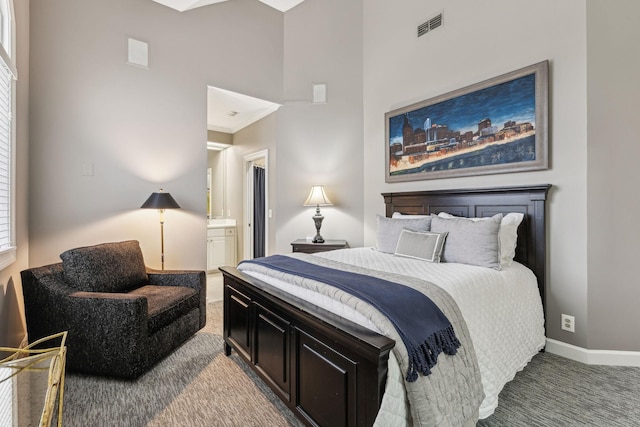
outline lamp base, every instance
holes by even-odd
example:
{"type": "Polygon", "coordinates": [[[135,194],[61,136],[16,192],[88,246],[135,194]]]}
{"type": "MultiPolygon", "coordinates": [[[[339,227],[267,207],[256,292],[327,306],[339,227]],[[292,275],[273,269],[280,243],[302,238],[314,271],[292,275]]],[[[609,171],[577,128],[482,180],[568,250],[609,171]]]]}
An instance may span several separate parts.
{"type": "Polygon", "coordinates": [[[316,211],[316,214],[312,217],[314,221],[316,230],[316,235],[311,242],[316,243],[324,243],[325,240],[323,238],[320,234],[320,232],[321,226],[324,218],[325,217],[320,214],[319,206],[316,211]]]}

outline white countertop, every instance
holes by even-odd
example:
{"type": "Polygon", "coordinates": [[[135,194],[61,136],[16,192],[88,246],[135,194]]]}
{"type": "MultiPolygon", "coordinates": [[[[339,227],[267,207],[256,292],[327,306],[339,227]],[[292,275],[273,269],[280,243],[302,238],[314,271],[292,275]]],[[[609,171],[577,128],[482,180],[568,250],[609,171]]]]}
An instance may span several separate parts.
{"type": "Polygon", "coordinates": [[[236,227],[236,220],[234,219],[210,219],[207,223],[207,227],[210,228],[219,228],[236,227]]]}

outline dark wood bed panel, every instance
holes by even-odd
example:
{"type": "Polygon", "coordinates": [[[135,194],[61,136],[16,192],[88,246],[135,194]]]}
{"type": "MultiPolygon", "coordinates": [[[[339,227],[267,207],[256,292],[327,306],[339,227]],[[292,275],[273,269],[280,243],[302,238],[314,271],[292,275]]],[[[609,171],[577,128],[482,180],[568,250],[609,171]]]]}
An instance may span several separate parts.
{"type": "MultiPolygon", "coordinates": [[[[233,267],[223,267],[224,283],[224,326],[225,354],[230,355],[233,350],[264,380],[281,400],[307,425],[334,426],[368,426],[374,423],[384,391],[389,353],[395,342],[308,303],[272,288],[267,292],[260,281],[243,274],[233,267]]],[[[386,215],[391,216],[393,212],[420,214],[445,212],[462,216],[490,216],[496,213],[521,212],[526,215],[520,227],[516,259],[531,268],[537,276],[541,294],[544,295],[546,247],[545,238],[545,201],[550,185],[524,187],[385,193],[386,215]]]]}
{"type": "Polygon", "coordinates": [[[224,325],[225,353],[228,357],[233,349],[265,382],[275,393],[305,424],[315,426],[371,426],[375,420],[385,387],[389,352],[395,345],[394,341],[285,293],[272,289],[268,292],[262,290],[259,281],[243,274],[234,268],[221,267],[224,277],[224,325]]]}

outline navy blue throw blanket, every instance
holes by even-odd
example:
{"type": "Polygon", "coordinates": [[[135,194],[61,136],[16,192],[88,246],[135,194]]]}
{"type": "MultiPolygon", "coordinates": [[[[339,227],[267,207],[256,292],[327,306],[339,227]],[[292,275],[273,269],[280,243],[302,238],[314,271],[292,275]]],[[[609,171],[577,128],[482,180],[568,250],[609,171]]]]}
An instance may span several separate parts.
{"type": "Polygon", "coordinates": [[[437,362],[438,355],[442,352],[449,355],[457,354],[457,348],[461,345],[450,322],[438,307],[424,294],[407,286],[371,276],[324,267],[287,256],[275,255],[246,261],[241,263],[253,263],[286,273],[300,276],[331,285],[357,297],[375,307],[391,321],[404,343],[409,356],[409,364],[406,380],[412,382],[418,380],[418,372],[428,376],[437,362]]]}

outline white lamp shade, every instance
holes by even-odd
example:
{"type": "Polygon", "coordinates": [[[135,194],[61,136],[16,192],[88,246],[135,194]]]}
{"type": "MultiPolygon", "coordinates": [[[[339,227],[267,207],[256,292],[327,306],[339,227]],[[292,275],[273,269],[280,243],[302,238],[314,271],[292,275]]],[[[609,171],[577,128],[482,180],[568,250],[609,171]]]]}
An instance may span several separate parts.
{"type": "Polygon", "coordinates": [[[317,186],[312,186],[311,190],[307,199],[304,203],[304,206],[332,206],[332,204],[325,193],[323,185],[315,185],[317,186]]]}

